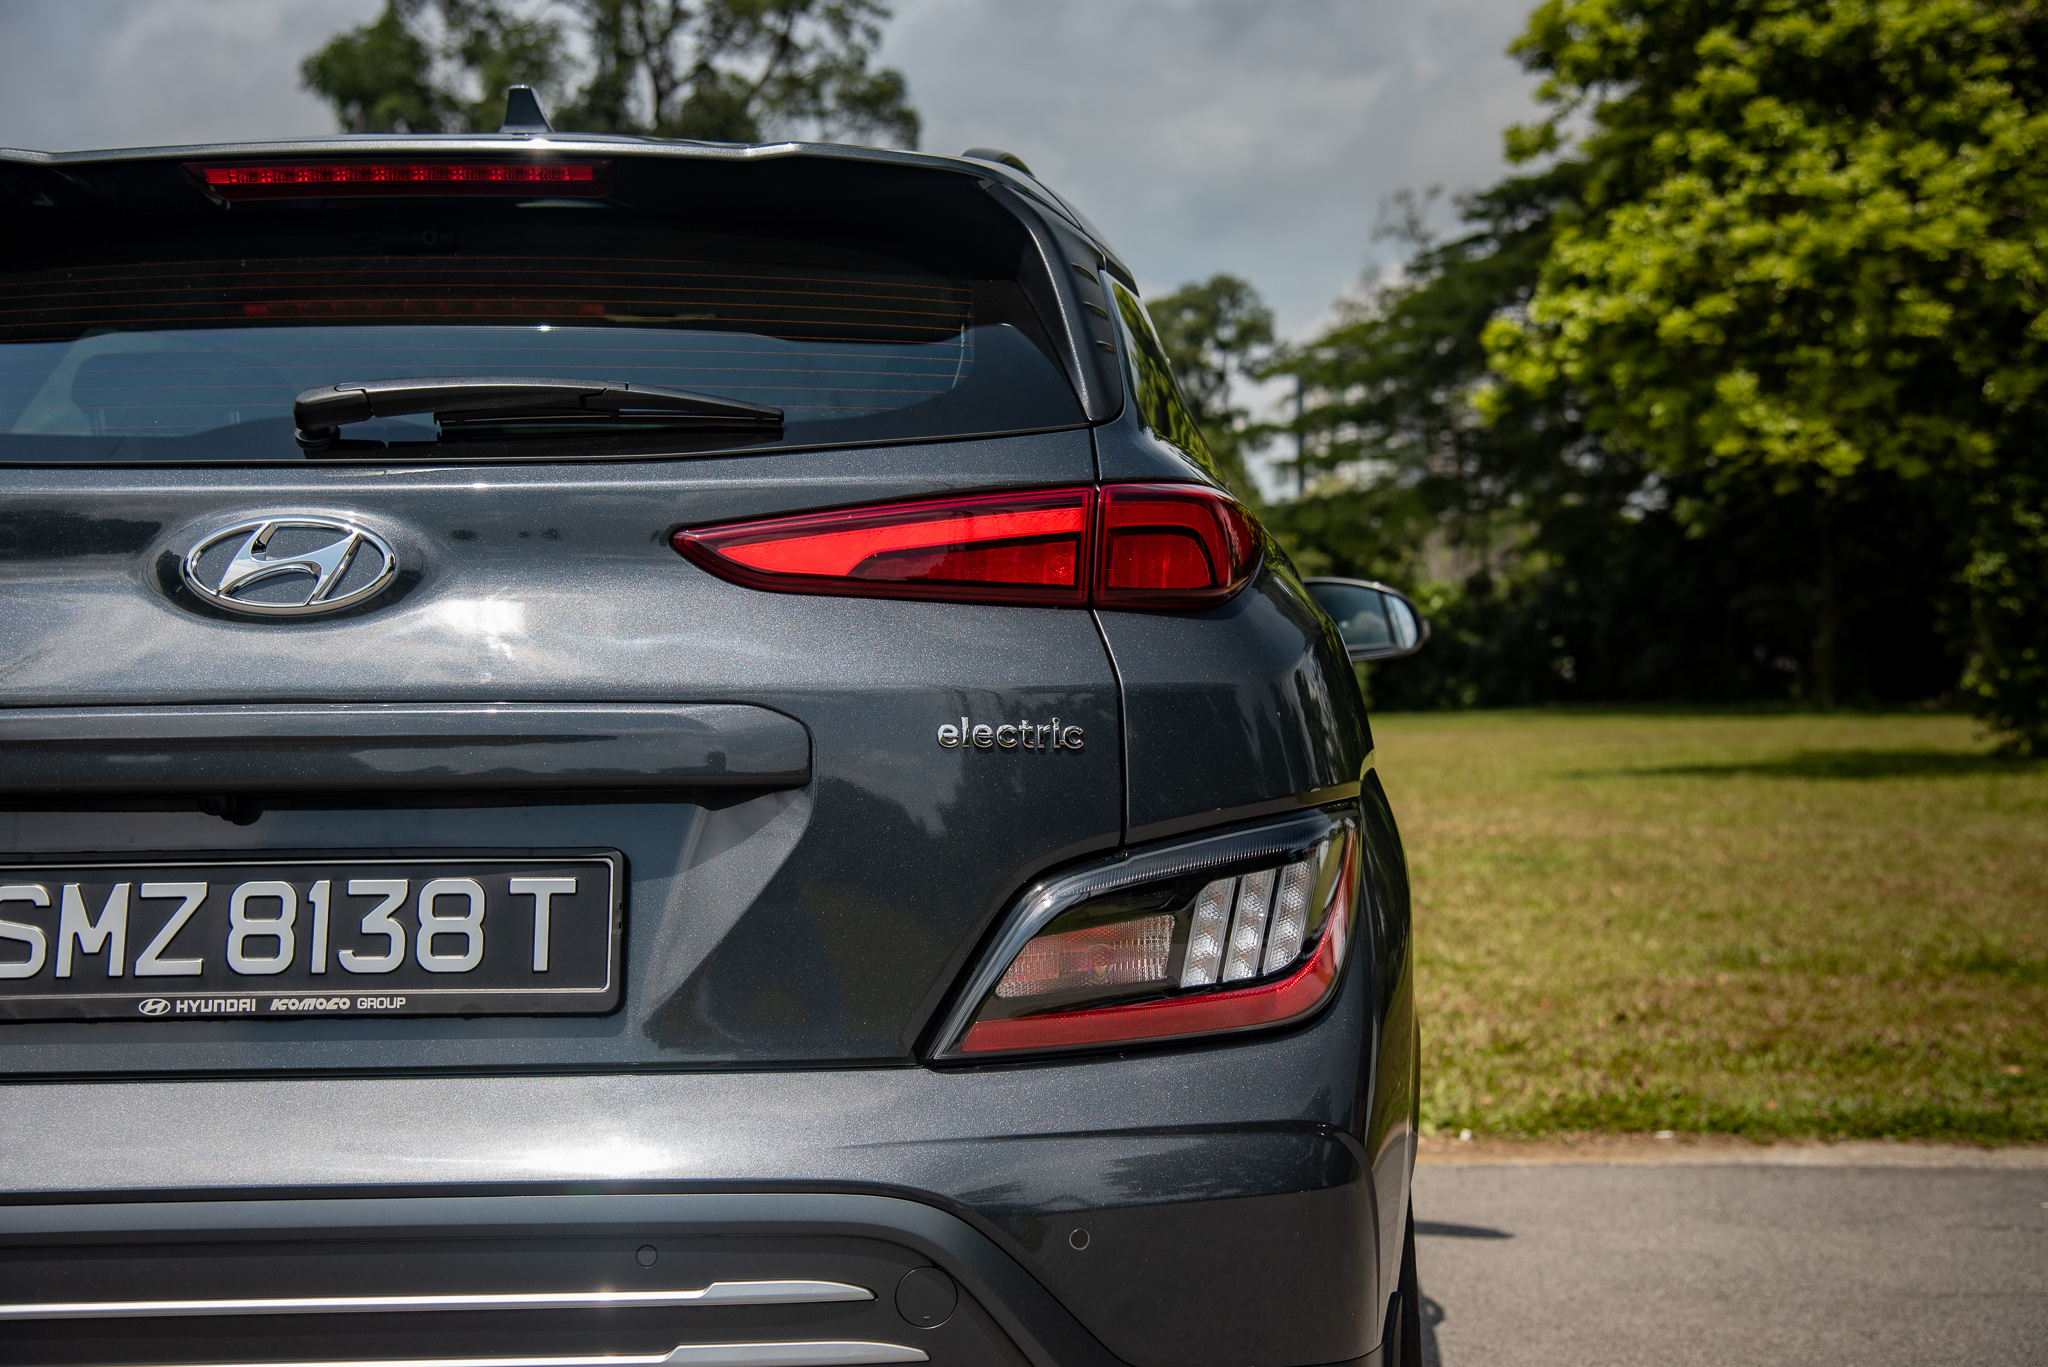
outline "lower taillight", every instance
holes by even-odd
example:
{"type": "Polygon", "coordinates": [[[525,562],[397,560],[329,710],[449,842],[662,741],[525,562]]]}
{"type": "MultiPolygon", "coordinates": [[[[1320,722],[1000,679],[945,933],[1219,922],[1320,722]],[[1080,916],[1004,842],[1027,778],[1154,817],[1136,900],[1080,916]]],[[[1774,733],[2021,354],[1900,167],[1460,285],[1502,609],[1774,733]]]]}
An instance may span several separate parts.
{"type": "Polygon", "coordinates": [[[947,1025],[937,1057],[961,1059],[1029,1051],[1080,1049],[1237,1031],[1301,1020],[1332,996],[1344,964],[1356,913],[1358,841],[1355,815],[1312,813],[1285,823],[1140,853],[1111,870],[1079,874],[1041,886],[1030,893],[947,1025]]]}
{"type": "Polygon", "coordinates": [[[1198,485],[1112,485],[922,500],[683,529],[672,534],[673,547],[705,570],[749,587],[781,592],[934,599],[959,602],[1181,609],[1215,605],[1238,593],[1257,568],[1262,536],[1250,514],[1226,494],[1198,485]]]}

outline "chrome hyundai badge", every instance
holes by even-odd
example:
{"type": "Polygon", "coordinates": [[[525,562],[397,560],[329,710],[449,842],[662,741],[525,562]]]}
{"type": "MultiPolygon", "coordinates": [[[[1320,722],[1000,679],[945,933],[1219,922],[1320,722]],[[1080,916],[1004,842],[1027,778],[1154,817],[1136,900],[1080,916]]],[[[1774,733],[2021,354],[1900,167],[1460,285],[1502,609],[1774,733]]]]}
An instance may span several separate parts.
{"type": "Polygon", "coordinates": [[[388,544],[374,533],[346,521],[289,514],[242,523],[209,536],[190,548],[181,564],[185,585],[205,601],[233,612],[264,616],[300,616],[338,611],[364,601],[385,588],[397,574],[397,558],[388,544]]]}

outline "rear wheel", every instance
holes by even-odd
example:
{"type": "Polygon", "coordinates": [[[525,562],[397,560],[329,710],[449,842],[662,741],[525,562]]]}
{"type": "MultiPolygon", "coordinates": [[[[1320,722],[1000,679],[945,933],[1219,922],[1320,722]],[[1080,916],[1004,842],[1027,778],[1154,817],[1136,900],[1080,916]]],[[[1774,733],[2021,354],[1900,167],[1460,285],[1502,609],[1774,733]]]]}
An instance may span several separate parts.
{"type": "Polygon", "coordinates": [[[1384,1356],[1384,1367],[1422,1367],[1422,1312],[1415,1244],[1414,1221],[1411,1201],[1408,1214],[1397,1297],[1393,1314],[1395,1318],[1386,1339],[1390,1352],[1384,1356]]]}

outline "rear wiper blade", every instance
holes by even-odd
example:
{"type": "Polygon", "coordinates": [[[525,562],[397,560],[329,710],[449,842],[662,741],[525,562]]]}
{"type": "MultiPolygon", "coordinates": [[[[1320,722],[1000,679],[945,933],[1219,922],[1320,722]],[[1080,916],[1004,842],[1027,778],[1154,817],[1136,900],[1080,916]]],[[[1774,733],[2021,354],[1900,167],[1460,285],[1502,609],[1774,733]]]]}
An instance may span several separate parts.
{"type": "Polygon", "coordinates": [[[376,418],[432,413],[447,435],[466,428],[502,434],[512,427],[533,424],[607,424],[717,430],[773,430],[782,427],[783,409],[680,389],[635,383],[541,378],[461,376],[363,381],[318,387],[299,394],[292,408],[298,443],[312,451],[336,444],[340,426],[376,418]]]}

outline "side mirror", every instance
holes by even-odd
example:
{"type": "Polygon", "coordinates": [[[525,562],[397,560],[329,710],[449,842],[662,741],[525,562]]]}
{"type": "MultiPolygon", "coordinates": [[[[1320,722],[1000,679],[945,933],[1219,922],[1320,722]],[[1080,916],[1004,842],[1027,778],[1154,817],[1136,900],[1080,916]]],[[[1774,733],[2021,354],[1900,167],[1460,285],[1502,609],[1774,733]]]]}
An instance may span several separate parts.
{"type": "Polygon", "coordinates": [[[1352,661],[1398,659],[1417,652],[1429,638],[1429,624],[1404,594],[1376,582],[1342,578],[1309,578],[1303,582],[1314,599],[1334,619],[1352,661]]]}

